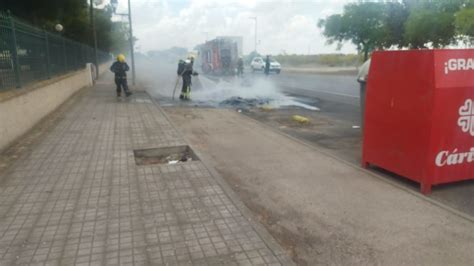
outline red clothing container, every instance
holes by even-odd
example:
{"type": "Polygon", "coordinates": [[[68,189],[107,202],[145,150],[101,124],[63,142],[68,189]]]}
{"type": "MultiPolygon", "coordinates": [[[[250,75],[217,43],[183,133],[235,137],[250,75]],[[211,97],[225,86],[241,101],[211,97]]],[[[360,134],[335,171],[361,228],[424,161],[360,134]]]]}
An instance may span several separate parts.
{"type": "Polygon", "coordinates": [[[474,49],[457,49],[455,50],[422,50],[374,52],[371,63],[367,84],[362,163],[364,167],[372,164],[420,183],[422,193],[426,194],[431,192],[431,186],[435,185],[469,179],[474,179],[474,49]]]}

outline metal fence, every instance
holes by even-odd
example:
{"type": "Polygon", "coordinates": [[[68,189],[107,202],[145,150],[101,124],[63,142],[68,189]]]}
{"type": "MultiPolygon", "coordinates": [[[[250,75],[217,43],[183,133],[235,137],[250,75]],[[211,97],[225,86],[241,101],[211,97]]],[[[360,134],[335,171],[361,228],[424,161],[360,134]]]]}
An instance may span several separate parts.
{"type": "MultiPolygon", "coordinates": [[[[63,37],[34,27],[14,17],[7,13],[0,12],[0,90],[15,88],[19,88],[31,82],[48,79],[54,76],[83,68],[87,62],[94,62],[94,48],[63,37]]],[[[101,63],[110,60],[110,54],[98,50],[98,62],[101,63]]]]}

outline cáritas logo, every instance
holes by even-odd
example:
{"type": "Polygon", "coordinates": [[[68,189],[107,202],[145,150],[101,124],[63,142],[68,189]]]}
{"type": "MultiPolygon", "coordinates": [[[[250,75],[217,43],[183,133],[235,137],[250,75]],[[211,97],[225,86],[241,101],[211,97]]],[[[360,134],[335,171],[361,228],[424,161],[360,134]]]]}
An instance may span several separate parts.
{"type": "Polygon", "coordinates": [[[466,99],[463,105],[459,107],[459,108],[458,112],[459,116],[457,123],[458,126],[461,127],[462,132],[470,134],[472,136],[474,136],[474,108],[472,99],[466,99]]]}
{"type": "Polygon", "coordinates": [[[460,58],[456,59],[450,59],[444,63],[444,72],[446,75],[450,72],[455,71],[461,71],[474,70],[474,58],[460,58]]]}
{"type": "MultiPolygon", "coordinates": [[[[435,164],[439,167],[466,163],[470,163],[474,162],[474,147],[470,147],[469,151],[461,152],[456,148],[451,151],[447,150],[440,151],[437,155],[435,159],[435,164]]],[[[472,136],[474,136],[474,103],[472,99],[465,99],[464,104],[459,107],[458,112],[459,116],[456,124],[460,127],[462,132],[470,134],[472,136]]]]}
{"type": "Polygon", "coordinates": [[[463,152],[459,152],[458,149],[454,149],[453,151],[445,150],[438,153],[435,159],[435,162],[436,166],[441,167],[448,165],[448,166],[466,163],[470,163],[474,162],[474,147],[470,147],[469,151],[463,152]]]}

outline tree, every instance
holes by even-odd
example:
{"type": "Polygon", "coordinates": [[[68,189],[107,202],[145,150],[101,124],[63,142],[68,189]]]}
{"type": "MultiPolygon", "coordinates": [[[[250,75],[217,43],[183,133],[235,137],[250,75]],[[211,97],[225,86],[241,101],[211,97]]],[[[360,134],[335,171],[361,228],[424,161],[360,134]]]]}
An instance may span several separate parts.
{"type": "Polygon", "coordinates": [[[129,44],[128,40],[129,36],[129,27],[128,23],[122,22],[116,22],[112,24],[112,29],[110,33],[110,49],[109,51],[115,54],[124,53],[129,50],[129,44]]]}
{"type": "MultiPolygon", "coordinates": [[[[91,31],[89,7],[89,0],[1,0],[0,5],[0,10],[9,10],[13,15],[22,19],[36,26],[50,31],[54,31],[54,26],[59,23],[65,27],[62,33],[65,37],[93,46],[93,41],[91,31]]],[[[104,51],[123,51],[124,46],[128,44],[128,27],[125,31],[122,22],[112,22],[111,19],[113,14],[111,6],[107,6],[102,9],[94,8],[98,48],[104,51]]]]}
{"type": "Polygon", "coordinates": [[[403,4],[399,2],[387,2],[385,5],[385,13],[384,20],[385,30],[385,34],[382,47],[390,47],[394,45],[401,48],[407,45],[404,38],[404,25],[410,13],[407,7],[403,4]]]}
{"type": "Polygon", "coordinates": [[[411,1],[406,3],[410,10],[410,14],[405,24],[405,41],[410,48],[426,48],[427,44],[431,44],[435,48],[446,46],[454,41],[456,35],[454,23],[454,13],[461,9],[466,1],[464,0],[452,0],[448,1],[411,1]]]}
{"type": "Polygon", "coordinates": [[[390,20],[387,15],[389,10],[392,13],[400,13],[400,16],[403,20],[403,15],[395,4],[390,5],[390,10],[385,3],[379,2],[362,2],[358,3],[352,3],[344,6],[344,10],[342,15],[338,14],[330,16],[318,22],[318,27],[324,28],[323,35],[328,39],[328,44],[338,43],[339,47],[346,41],[351,41],[364,56],[364,60],[367,60],[369,52],[376,48],[389,47],[395,44],[399,43],[396,30],[397,25],[401,22],[396,21],[394,24],[389,24],[390,20]]]}
{"type": "Polygon", "coordinates": [[[457,34],[464,36],[466,36],[471,42],[474,37],[474,8],[470,7],[472,8],[465,8],[459,11],[455,14],[455,27],[457,34]]]}
{"type": "Polygon", "coordinates": [[[409,45],[410,48],[418,49],[419,48],[426,48],[427,43],[431,43],[433,47],[437,48],[453,43],[455,34],[454,25],[454,18],[453,14],[446,12],[442,12],[430,10],[415,10],[417,11],[412,11],[405,25],[405,40],[409,45]]]}
{"type": "Polygon", "coordinates": [[[445,46],[454,42],[459,35],[472,39],[474,28],[474,0],[451,0],[447,1],[431,0],[404,0],[400,1],[382,1],[375,3],[359,2],[346,5],[342,14],[333,15],[319,21],[318,26],[323,29],[323,35],[328,38],[328,43],[337,43],[341,45],[346,41],[350,41],[356,45],[360,52],[364,54],[366,60],[368,52],[376,48],[389,48],[395,46],[399,48],[405,47],[414,48],[425,48],[429,45],[436,48],[445,46]]]}
{"type": "Polygon", "coordinates": [[[55,24],[59,23],[63,25],[65,30],[64,33],[65,36],[80,41],[89,41],[88,30],[88,23],[87,0],[2,0],[0,6],[0,10],[9,10],[13,15],[22,19],[40,28],[44,28],[53,32],[55,24]]]}
{"type": "Polygon", "coordinates": [[[97,40],[98,48],[109,52],[113,45],[113,42],[118,40],[121,41],[120,38],[121,37],[124,39],[126,44],[126,39],[125,35],[127,34],[128,27],[113,27],[117,23],[112,23],[111,20],[113,14],[113,10],[111,6],[107,6],[103,9],[94,9],[95,17],[95,26],[97,34],[97,40]],[[113,39],[116,38],[116,40],[113,39]]]}
{"type": "Polygon", "coordinates": [[[445,12],[454,13],[474,0],[403,0],[403,4],[410,10],[422,9],[427,10],[436,10],[441,12],[445,12]]]}

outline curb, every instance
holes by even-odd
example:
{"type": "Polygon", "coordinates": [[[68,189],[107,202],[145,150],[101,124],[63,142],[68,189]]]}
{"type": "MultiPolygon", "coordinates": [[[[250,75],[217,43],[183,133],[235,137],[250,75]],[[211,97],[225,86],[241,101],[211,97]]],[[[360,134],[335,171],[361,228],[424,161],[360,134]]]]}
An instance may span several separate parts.
{"type": "Polygon", "coordinates": [[[262,239],[265,244],[282,265],[296,265],[285,250],[267,230],[264,226],[254,219],[254,215],[240,199],[238,195],[232,189],[222,176],[215,170],[215,166],[209,158],[201,153],[197,148],[196,150],[177,128],[163,109],[152,96],[145,91],[145,94],[150,98],[154,105],[170,124],[177,133],[184,141],[196,154],[200,159],[203,165],[222,188],[224,192],[247,220],[248,220],[251,226],[262,239]]]}

